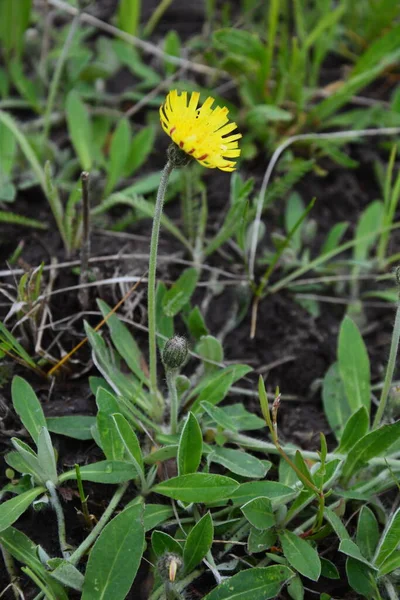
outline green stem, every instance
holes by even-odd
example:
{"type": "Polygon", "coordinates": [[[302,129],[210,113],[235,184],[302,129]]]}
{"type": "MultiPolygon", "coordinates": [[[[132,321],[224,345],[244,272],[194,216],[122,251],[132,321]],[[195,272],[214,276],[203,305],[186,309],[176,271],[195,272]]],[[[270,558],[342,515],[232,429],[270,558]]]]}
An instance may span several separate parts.
{"type": "Polygon", "coordinates": [[[66,539],[66,532],[64,515],[62,507],[60,502],[58,496],[56,489],[53,483],[50,480],[46,482],[46,487],[49,492],[50,496],[51,504],[56,514],[58,529],[58,533],[60,548],[64,559],[68,559],[70,555],[69,548],[66,539]]]}
{"type": "Polygon", "coordinates": [[[143,31],[143,37],[149,37],[153,31],[159,21],[172,2],[172,0],[161,0],[158,4],[157,8],[154,11],[150,17],[143,31]]]}
{"type": "Polygon", "coordinates": [[[25,566],[21,570],[31,578],[34,582],[42,591],[37,597],[39,598],[44,593],[44,597],[48,600],[57,600],[53,593],[52,592],[44,583],[29,567],[25,566]]]}
{"type": "Polygon", "coordinates": [[[107,508],[96,525],[90,533],[70,557],[68,561],[75,566],[91,546],[107,523],[126,490],[130,482],[125,482],[118,487],[111,500],[107,508]]]}
{"type": "Polygon", "coordinates": [[[159,396],[157,382],[157,357],[156,334],[156,308],[155,299],[157,256],[160,227],[164,200],[168,180],[173,168],[172,164],[168,161],[163,170],[156,200],[151,237],[148,279],[148,319],[149,341],[149,357],[150,379],[150,388],[152,395],[153,401],[161,404],[162,402],[159,396]]]}
{"type": "Polygon", "coordinates": [[[166,376],[169,394],[170,400],[170,434],[176,434],[178,430],[178,417],[179,403],[176,385],[176,380],[178,371],[175,369],[166,369],[166,376]]]}
{"type": "Polygon", "coordinates": [[[75,463],[75,468],[78,490],[81,502],[82,510],[86,524],[87,528],[92,531],[93,526],[88,509],[87,502],[87,498],[84,493],[83,485],[79,465],[75,463]]]}
{"type": "Polygon", "coordinates": [[[385,410],[390,389],[393,378],[400,337],[400,302],[399,300],[397,307],[394,327],[392,337],[388,364],[387,366],[384,383],[377,411],[373,423],[373,429],[376,429],[380,424],[385,410]]]}

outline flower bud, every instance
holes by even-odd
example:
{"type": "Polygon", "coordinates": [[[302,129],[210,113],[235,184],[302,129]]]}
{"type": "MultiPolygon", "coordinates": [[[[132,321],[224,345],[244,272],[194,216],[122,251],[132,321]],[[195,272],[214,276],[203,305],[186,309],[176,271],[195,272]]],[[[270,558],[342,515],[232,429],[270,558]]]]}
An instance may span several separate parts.
{"type": "Polygon", "coordinates": [[[164,366],[167,370],[176,370],[181,368],[184,364],[187,358],[188,354],[188,345],[185,337],[176,335],[168,340],[165,345],[162,354],[162,359],[164,366]]]}
{"type": "Polygon", "coordinates": [[[163,580],[166,581],[174,582],[181,569],[183,565],[183,561],[181,557],[175,553],[167,552],[160,557],[157,563],[157,567],[160,575],[163,580]]]}
{"type": "Polygon", "coordinates": [[[168,159],[172,166],[177,168],[186,166],[193,158],[185,152],[175,143],[171,143],[168,148],[167,153],[168,159]]]}

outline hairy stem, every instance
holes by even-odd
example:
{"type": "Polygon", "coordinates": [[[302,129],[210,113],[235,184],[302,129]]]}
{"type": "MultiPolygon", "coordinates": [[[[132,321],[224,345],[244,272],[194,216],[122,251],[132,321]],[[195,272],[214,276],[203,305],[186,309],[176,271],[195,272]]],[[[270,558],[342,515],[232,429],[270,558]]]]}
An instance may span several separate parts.
{"type": "Polygon", "coordinates": [[[176,434],[178,429],[178,416],[179,404],[177,390],[176,386],[177,370],[173,369],[166,369],[166,376],[169,394],[170,400],[170,434],[176,434]]]}
{"type": "Polygon", "coordinates": [[[391,345],[388,363],[386,371],[384,383],[377,411],[373,423],[373,429],[376,429],[380,424],[385,410],[394,372],[400,337],[400,302],[399,300],[397,307],[394,327],[391,341],[391,345]]]}
{"type": "Polygon", "coordinates": [[[66,540],[66,532],[64,514],[55,486],[50,480],[46,482],[46,487],[49,492],[50,496],[51,504],[56,514],[58,529],[58,534],[60,547],[63,557],[67,560],[70,556],[69,547],[66,540]]]}
{"type": "Polygon", "coordinates": [[[162,411],[162,400],[159,396],[157,382],[157,357],[156,334],[156,312],[155,297],[156,279],[157,257],[158,246],[160,227],[165,194],[168,180],[173,168],[169,160],[163,170],[156,200],[152,229],[150,249],[148,281],[148,319],[149,341],[149,357],[150,379],[150,386],[152,397],[154,402],[160,405],[162,411]]]}
{"type": "Polygon", "coordinates": [[[107,523],[126,490],[130,482],[125,482],[118,487],[111,500],[107,508],[96,525],[90,533],[70,557],[69,561],[75,566],[95,541],[100,533],[107,523]]]}

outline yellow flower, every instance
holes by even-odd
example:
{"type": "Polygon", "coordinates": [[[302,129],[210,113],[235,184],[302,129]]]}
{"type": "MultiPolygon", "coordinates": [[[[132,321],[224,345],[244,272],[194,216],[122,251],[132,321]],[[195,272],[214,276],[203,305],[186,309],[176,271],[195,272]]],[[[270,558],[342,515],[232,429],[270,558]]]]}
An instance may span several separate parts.
{"type": "Polygon", "coordinates": [[[188,103],[187,91],[179,94],[177,90],[173,90],[168,94],[164,103],[160,108],[160,118],[163,129],[179,147],[189,155],[194,157],[199,163],[208,168],[218,168],[224,171],[235,171],[236,162],[229,159],[240,156],[240,151],[237,140],[242,137],[241,133],[226,136],[238,127],[234,122],[229,123],[228,114],[228,108],[224,107],[211,108],[214,102],[213,97],[208,97],[201,107],[197,109],[200,95],[197,91],[192,93],[188,103]]]}

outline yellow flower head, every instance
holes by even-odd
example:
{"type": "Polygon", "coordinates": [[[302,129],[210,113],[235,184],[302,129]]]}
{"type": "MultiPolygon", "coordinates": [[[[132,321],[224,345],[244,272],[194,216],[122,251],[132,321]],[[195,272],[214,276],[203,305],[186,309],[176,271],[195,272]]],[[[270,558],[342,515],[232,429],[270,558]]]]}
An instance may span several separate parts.
{"type": "Polygon", "coordinates": [[[168,94],[164,103],[160,108],[160,118],[163,129],[179,147],[189,155],[194,157],[199,163],[208,168],[218,168],[224,171],[235,171],[236,162],[230,159],[240,156],[240,151],[237,140],[242,137],[241,133],[226,136],[238,127],[234,122],[229,123],[228,114],[228,108],[224,107],[211,108],[214,102],[213,97],[208,97],[202,106],[198,108],[199,92],[193,92],[188,102],[187,91],[179,94],[177,90],[173,90],[168,94]]]}

